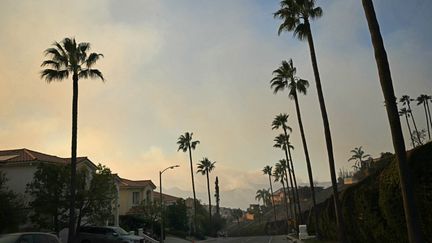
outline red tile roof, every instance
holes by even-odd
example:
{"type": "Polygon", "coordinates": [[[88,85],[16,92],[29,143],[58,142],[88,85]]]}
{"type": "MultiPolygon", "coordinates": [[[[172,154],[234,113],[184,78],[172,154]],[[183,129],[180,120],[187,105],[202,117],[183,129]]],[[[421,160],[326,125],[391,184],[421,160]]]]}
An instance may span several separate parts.
{"type": "Polygon", "coordinates": [[[150,185],[154,190],[156,187],[151,180],[130,180],[122,178],[120,178],[120,187],[144,187],[150,185]]]}

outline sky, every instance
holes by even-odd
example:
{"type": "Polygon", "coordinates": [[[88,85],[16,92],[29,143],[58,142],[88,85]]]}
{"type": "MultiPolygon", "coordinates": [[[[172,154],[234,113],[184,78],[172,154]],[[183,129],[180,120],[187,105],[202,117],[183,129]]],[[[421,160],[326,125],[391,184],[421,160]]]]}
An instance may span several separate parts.
{"type": "MultiPolygon", "coordinates": [[[[99,80],[79,80],[78,155],[89,157],[93,162],[105,164],[122,177],[130,179],[149,179],[159,185],[158,171],[177,163],[181,167],[164,172],[163,182],[168,191],[191,191],[189,159],[187,153],[177,152],[177,138],[185,132],[193,132],[194,139],[201,141],[193,153],[194,165],[205,156],[216,163],[216,168],[211,174],[212,185],[215,177],[219,176],[221,191],[251,191],[249,198],[222,202],[222,206],[244,207],[253,202],[253,191],[268,187],[268,178],[260,172],[265,165],[272,165],[284,156],[283,152],[272,147],[274,138],[279,132],[271,130],[271,121],[279,113],[289,113],[289,124],[292,128],[293,158],[298,182],[307,183],[307,174],[294,105],[285,92],[274,95],[269,85],[273,70],[279,67],[282,60],[293,59],[299,77],[309,80],[310,84],[307,95],[299,98],[314,177],[317,182],[328,182],[330,177],[322,123],[307,43],[293,38],[291,33],[276,34],[280,22],[271,16],[279,7],[278,0],[221,0],[217,1],[179,0],[150,0],[36,1],[1,0],[0,8],[0,149],[26,148],[63,157],[70,157],[72,81],[68,80],[48,84],[40,78],[41,63],[44,59],[43,51],[53,43],[67,37],[75,37],[78,42],[91,42],[92,51],[105,54],[96,66],[105,75],[106,83],[99,80]]],[[[312,27],[324,94],[330,122],[337,168],[350,168],[350,150],[359,146],[374,157],[393,149],[369,33],[360,0],[329,1],[317,0],[317,4],[323,8],[323,17],[312,23],[312,27]]],[[[396,95],[406,94],[415,97],[423,93],[432,94],[431,69],[432,58],[430,25],[432,18],[428,10],[432,8],[432,2],[428,0],[379,0],[375,5],[390,63],[396,95]]],[[[205,177],[195,173],[197,191],[203,196],[207,189],[205,177]]],[[[420,106],[413,109],[419,127],[425,128],[424,114],[420,106]]]]}

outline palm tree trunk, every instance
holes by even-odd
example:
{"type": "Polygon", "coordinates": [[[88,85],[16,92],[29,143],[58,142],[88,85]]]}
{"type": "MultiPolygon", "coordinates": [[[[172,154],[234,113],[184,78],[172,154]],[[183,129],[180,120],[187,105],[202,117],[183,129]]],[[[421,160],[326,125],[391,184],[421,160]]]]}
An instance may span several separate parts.
{"type": "Polygon", "coordinates": [[[68,243],[72,243],[74,239],[76,227],[75,216],[75,200],[76,194],[75,196],[76,184],[76,170],[77,148],[77,127],[78,105],[78,76],[75,72],[73,75],[73,90],[72,113],[72,131],[71,154],[71,163],[70,190],[69,213],[69,226],[68,239],[68,243]]]}
{"type": "Polygon", "coordinates": [[[424,242],[420,224],[418,220],[418,214],[414,199],[413,188],[411,180],[411,173],[408,164],[404,141],[396,103],[389,64],[383,41],[381,35],[379,25],[376,18],[372,0],[362,0],[364,10],[368,24],[375,55],[381,85],[386,104],[387,115],[389,120],[391,131],[394,149],[397,157],[401,189],[408,233],[409,242],[414,243],[419,243],[424,242]]]}
{"type": "Polygon", "coordinates": [[[408,114],[406,112],[405,116],[407,125],[409,131],[410,137],[412,144],[413,148],[415,147],[415,143],[413,137],[412,138],[412,133],[408,118],[408,114]]]}
{"type": "MultiPolygon", "coordinates": [[[[343,216],[341,210],[338,194],[337,181],[335,166],[333,151],[332,141],[329,122],[324,99],[321,83],[317,62],[312,34],[309,23],[308,19],[305,19],[305,23],[308,30],[308,34],[307,35],[311,58],[316,85],[318,96],[322,117],[328,157],[333,192],[334,204],[336,216],[336,220],[338,228],[338,237],[340,242],[346,242],[346,232],[345,232],[343,216]]],[[[320,233],[317,231],[318,235],[320,233]]],[[[315,217],[317,218],[317,214],[315,217]]]]}
{"type": "Polygon", "coordinates": [[[269,181],[271,193],[272,205],[273,205],[274,217],[275,222],[277,221],[276,216],[276,207],[274,201],[274,197],[272,185],[271,180],[271,175],[269,172],[268,177],[269,175],[269,181]]]}
{"type": "Polygon", "coordinates": [[[194,182],[193,165],[192,158],[191,147],[190,144],[188,149],[189,151],[190,165],[191,175],[192,185],[194,201],[194,223],[193,227],[194,233],[196,233],[197,221],[196,215],[197,216],[196,212],[197,208],[196,195],[194,182]]]}
{"type": "Polygon", "coordinates": [[[427,100],[425,100],[423,104],[425,113],[426,122],[427,126],[428,136],[429,140],[431,139],[430,128],[428,119],[427,106],[426,108],[427,102],[427,100]]]}
{"type": "MultiPolygon", "coordinates": [[[[291,164],[291,168],[293,176],[294,184],[294,188],[296,196],[296,199],[298,211],[298,221],[297,225],[301,224],[302,222],[302,214],[300,202],[298,191],[298,190],[295,173],[293,163],[291,154],[290,149],[288,146],[288,151],[289,159],[291,164]]],[[[289,140],[288,143],[289,145],[289,140]]]]}
{"type": "Polygon", "coordinates": [[[208,193],[209,205],[209,218],[210,224],[212,224],[212,220],[211,205],[211,197],[210,188],[209,179],[209,175],[208,171],[206,172],[207,180],[208,193]]]}
{"type": "MultiPolygon", "coordinates": [[[[286,163],[285,173],[287,173],[288,171],[289,177],[291,188],[291,192],[290,207],[293,207],[293,212],[294,212],[293,216],[296,220],[297,222],[298,216],[295,205],[295,197],[294,186],[292,178],[292,176],[289,164],[289,159],[288,155],[287,150],[284,150],[286,158],[287,164],[286,163]]],[[[288,141],[286,141],[287,143],[287,148],[288,146],[288,141]]],[[[288,186],[288,182],[287,180],[287,184],[288,186]]]]}
{"type": "Polygon", "coordinates": [[[289,201],[288,205],[289,207],[291,217],[294,218],[296,217],[295,208],[293,210],[293,205],[292,203],[293,199],[291,198],[290,191],[289,187],[290,187],[288,180],[287,167],[285,167],[283,174],[284,174],[286,185],[286,191],[285,195],[286,197],[289,201]]]}
{"type": "Polygon", "coordinates": [[[409,103],[407,104],[408,106],[408,108],[411,115],[411,117],[414,127],[417,137],[419,145],[422,145],[422,140],[421,142],[420,134],[417,128],[414,116],[413,115],[411,108],[409,103]]]}
{"type": "Polygon", "coordinates": [[[312,170],[306,140],[303,126],[302,122],[301,113],[298,100],[297,94],[298,93],[294,92],[294,98],[296,109],[297,116],[300,130],[302,141],[307,167],[309,181],[312,199],[314,211],[315,225],[315,229],[317,236],[319,236],[318,219],[318,213],[316,205],[315,193],[315,189],[314,187],[312,170]]]}
{"type": "Polygon", "coordinates": [[[432,119],[429,107],[429,100],[426,100],[426,104],[428,112],[430,126],[432,130],[432,119]]]}
{"type": "Polygon", "coordinates": [[[286,192],[284,180],[284,176],[282,175],[285,173],[282,173],[281,183],[282,183],[284,194],[283,193],[284,197],[284,200],[286,215],[287,228],[288,232],[286,233],[289,233],[289,219],[288,206],[286,192]]]}

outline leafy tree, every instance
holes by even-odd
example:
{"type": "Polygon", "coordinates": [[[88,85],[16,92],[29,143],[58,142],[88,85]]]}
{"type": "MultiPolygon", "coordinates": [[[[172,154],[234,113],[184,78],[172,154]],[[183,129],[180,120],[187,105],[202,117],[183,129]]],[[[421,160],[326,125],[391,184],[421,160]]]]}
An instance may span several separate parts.
{"type": "Polygon", "coordinates": [[[192,141],[192,139],[193,133],[186,132],[185,134],[180,136],[178,139],[177,143],[179,146],[177,151],[181,150],[184,152],[189,152],[190,167],[191,173],[192,186],[194,201],[194,224],[196,227],[197,221],[196,217],[197,213],[197,209],[196,211],[197,205],[196,194],[195,189],[194,178],[193,167],[192,154],[192,150],[195,150],[196,146],[201,142],[197,140],[196,141],[192,141]]]}
{"type": "Polygon", "coordinates": [[[7,180],[6,174],[0,171],[0,233],[5,233],[10,232],[17,231],[20,224],[25,222],[25,214],[24,209],[25,207],[22,196],[15,193],[7,188],[6,184],[7,180]]]}
{"type": "Polygon", "coordinates": [[[399,101],[402,102],[403,105],[406,106],[408,112],[410,113],[412,122],[413,122],[414,127],[414,131],[416,135],[418,141],[419,139],[420,141],[420,135],[418,130],[416,124],[412,111],[411,107],[410,106],[411,101],[414,101],[414,99],[411,99],[410,96],[406,95],[403,95],[400,99],[399,101]]]}
{"type": "Polygon", "coordinates": [[[45,54],[49,59],[42,62],[42,67],[48,67],[41,71],[41,77],[49,83],[53,81],[62,81],[72,75],[73,87],[72,110],[72,134],[71,157],[71,163],[69,215],[69,229],[68,242],[71,243],[75,233],[75,202],[76,180],[76,168],[77,146],[77,125],[78,103],[78,83],[79,79],[88,78],[99,78],[104,82],[104,78],[101,72],[93,67],[102,55],[97,53],[88,53],[90,49],[90,44],[85,42],[77,44],[74,38],[65,38],[61,43],[55,42],[52,47],[45,50],[45,54]]]}
{"type": "MultiPolygon", "coordinates": [[[[274,13],[274,17],[282,20],[282,23],[279,27],[278,34],[280,35],[283,31],[293,32],[293,35],[302,41],[307,40],[308,42],[317,91],[323,123],[331,178],[336,215],[336,220],[338,227],[338,237],[341,242],[346,242],[346,233],[344,227],[343,216],[342,216],[338,194],[336,172],[331,134],[329,122],[320,77],[311,28],[310,22],[321,17],[323,12],[321,8],[315,6],[315,0],[282,0],[280,3],[280,9],[274,13]]],[[[318,214],[317,210],[314,210],[315,222],[318,220],[318,214]]],[[[316,209],[316,203],[313,195],[314,206],[316,209]]],[[[318,230],[316,233],[319,239],[320,237],[318,230]]]]}
{"type": "Polygon", "coordinates": [[[188,225],[187,208],[184,199],[178,199],[174,204],[167,206],[167,211],[166,209],[167,215],[167,221],[168,227],[172,228],[172,229],[181,231],[186,232],[188,231],[188,225]]]}
{"type": "Polygon", "coordinates": [[[266,166],[265,166],[263,170],[264,175],[268,175],[270,187],[271,197],[272,206],[273,206],[274,221],[277,221],[276,214],[276,206],[274,202],[274,195],[273,190],[271,177],[272,175],[272,167],[268,165],[266,166]]]}
{"type": "Polygon", "coordinates": [[[219,181],[217,176],[216,175],[215,184],[215,191],[216,207],[216,214],[219,215],[220,215],[220,200],[219,185],[219,181]]]}
{"type": "Polygon", "coordinates": [[[363,151],[362,146],[358,147],[357,147],[350,151],[352,154],[352,156],[347,160],[350,161],[354,161],[355,163],[354,168],[359,169],[364,168],[365,165],[368,159],[372,158],[371,157],[369,154],[365,154],[364,149],[363,151]]]}
{"type": "Polygon", "coordinates": [[[243,211],[240,209],[234,209],[232,210],[231,211],[231,215],[237,222],[238,225],[240,223],[240,219],[243,215],[243,211]]]}
{"type": "Polygon", "coordinates": [[[408,236],[410,243],[417,243],[424,242],[418,215],[417,209],[415,205],[413,188],[411,178],[411,173],[408,164],[404,140],[400,123],[396,101],[389,64],[383,41],[374,8],[372,0],[362,0],[362,2],[371,37],[373,47],[383,94],[385,99],[387,114],[391,130],[392,138],[397,161],[400,181],[400,187],[402,195],[406,222],[407,224],[408,236]]]}
{"type": "MultiPolygon", "coordinates": [[[[312,193],[312,201],[315,209],[316,207],[315,190],[313,182],[312,166],[311,165],[305,134],[302,121],[300,107],[298,97],[298,93],[306,94],[309,83],[308,81],[295,76],[296,72],[296,68],[293,66],[293,62],[290,58],[289,62],[283,60],[281,66],[277,69],[273,71],[274,78],[270,82],[274,92],[275,93],[282,91],[286,88],[289,92],[289,97],[294,100],[295,104],[298,122],[305,156],[311,193],[312,193]]],[[[284,122],[281,116],[279,123],[284,122]]],[[[317,213],[314,209],[314,216],[317,217],[317,213]]],[[[274,125],[273,128],[277,128],[274,125]]]]}
{"type": "Polygon", "coordinates": [[[399,116],[405,116],[406,122],[410,136],[413,148],[415,147],[414,139],[413,138],[412,134],[413,134],[411,130],[410,124],[408,119],[411,115],[409,114],[411,114],[409,110],[405,108],[401,108],[399,111],[399,116]]]}
{"type": "Polygon", "coordinates": [[[27,186],[26,192],[30,195],[33,200],[28,204],[33,210],[31,217],[32,222],[37,224],[41,228],[49,229],[57,232],[67,224],[67,217],[69,190],[70,168],[67,166],[41,163],[34,174],[33,179],[27,186]]]}
{"type": "Polygon", "coordinates": [[[198,168],[197,173],[201,173],[202,175],[206,175],[207,181],[208,196],[209,202],[209,217],[210,223],[212,222],[211,217],[212,217],[211,208],[211,194],[210,190],[209,173],[214,170],[216,162],[212,162],[207,158],[203,158],[198,164],[198,168]]]}
{"type": "Polygon", "coordinates": [[[432,118],[430,117],[429,102],[429,101],[432,97],[429,96],[425,94],[421,94],[416,100],[417,100],[417,105],[423,105],[425,114],[427,128],[429,140],[431,140],[430,126],[432,126],[432,118]]]}

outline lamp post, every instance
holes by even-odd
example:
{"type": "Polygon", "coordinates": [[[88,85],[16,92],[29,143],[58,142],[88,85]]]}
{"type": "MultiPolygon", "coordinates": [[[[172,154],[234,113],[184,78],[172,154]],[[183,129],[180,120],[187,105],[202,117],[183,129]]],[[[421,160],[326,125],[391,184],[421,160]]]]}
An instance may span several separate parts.
{"type": "Polygon", "coordinates": [[[163,211],[162,188],[162,175],[165,171],[169,169],[173,169],[177,167],[179,167],[179,165],[176,165],[168,167],[161,171],[159,171],[160,189],[160,198],[161,216],[161,227],[160,242],[163,243],[164,241],[164,220],[163,211]]]}

